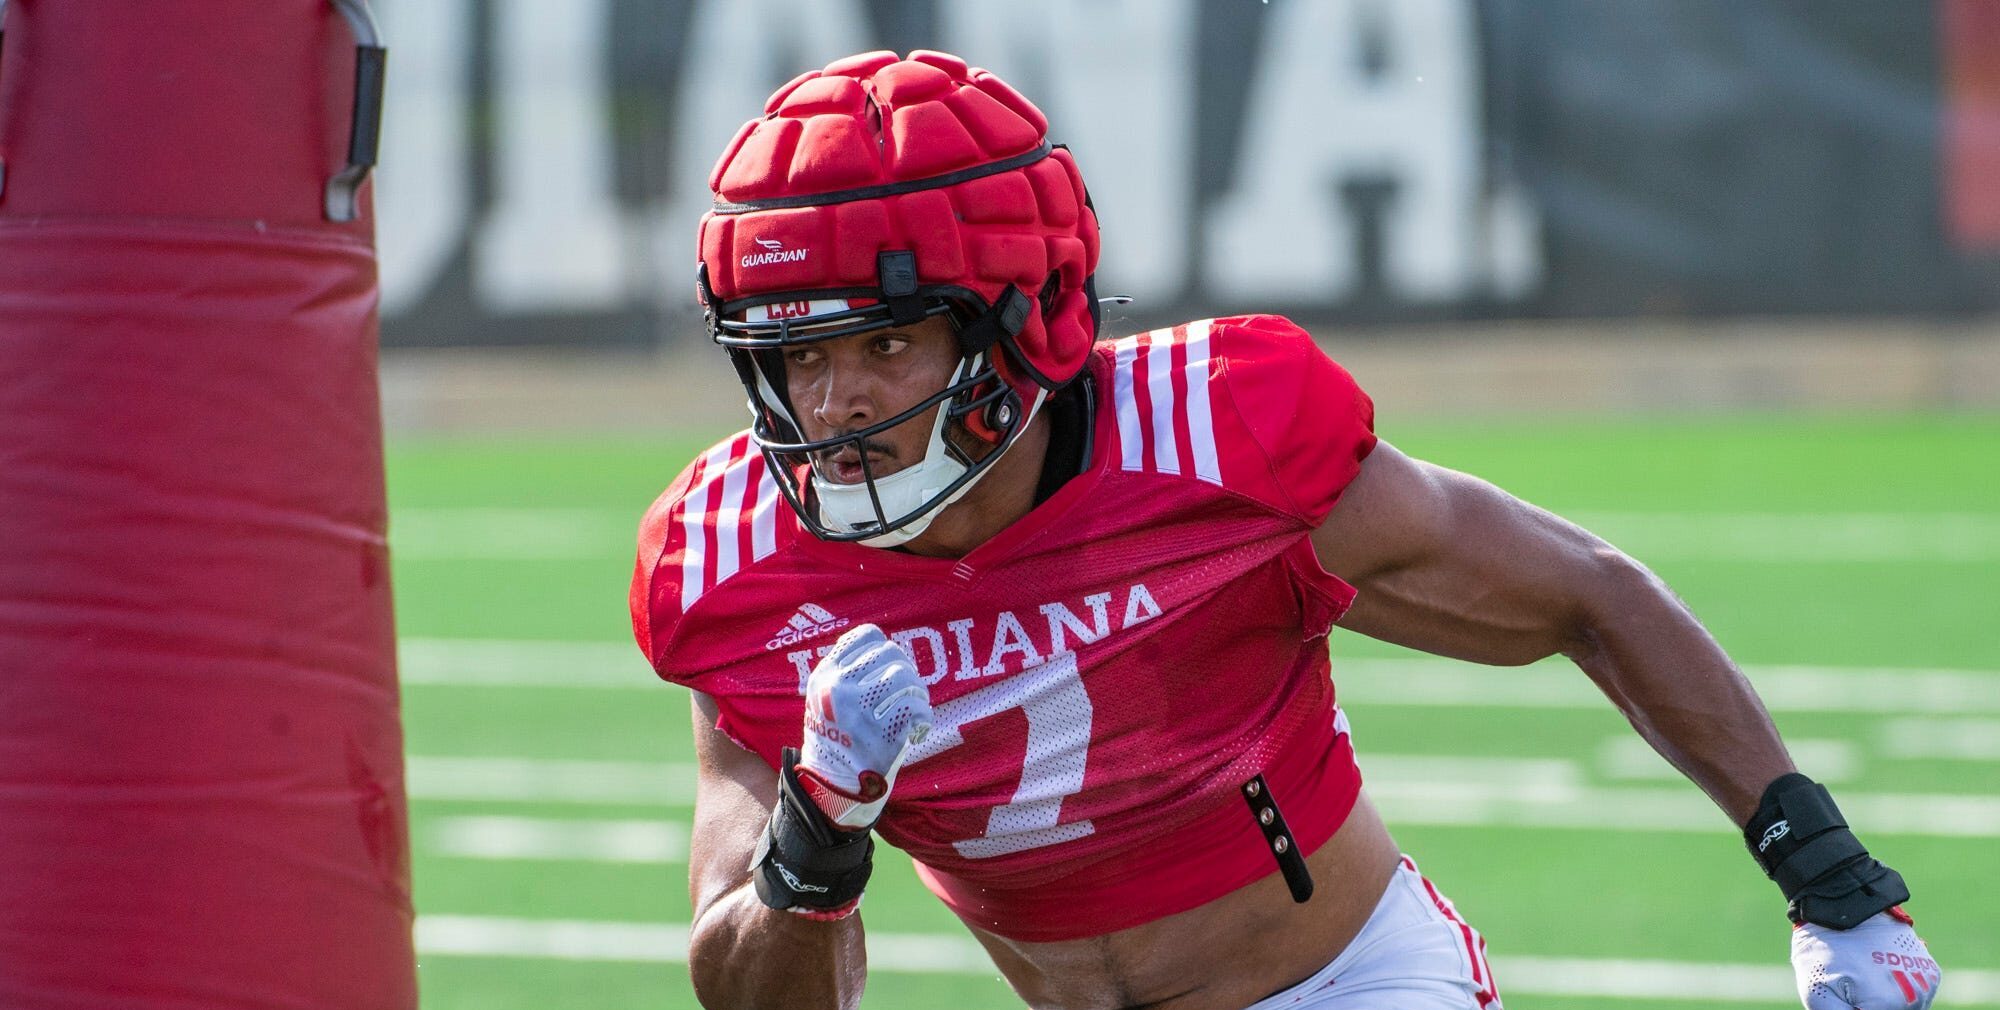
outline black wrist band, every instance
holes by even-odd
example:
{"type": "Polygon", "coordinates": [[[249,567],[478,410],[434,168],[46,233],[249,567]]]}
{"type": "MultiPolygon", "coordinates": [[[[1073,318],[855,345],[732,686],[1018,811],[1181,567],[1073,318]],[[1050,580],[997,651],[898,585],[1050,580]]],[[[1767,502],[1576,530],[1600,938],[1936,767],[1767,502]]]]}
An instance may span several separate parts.
{"type": "Polygon", "coordinates": [[[1843,930],[1910,898],[1907,888],[1897,872],[1873,859],[1850,830],[1826,788],[1797,772],[1781,776],[1766,787],[1758,807],[1744,828],[1744,840],[1766,875],[1777,883],[1788,902],[1788,915],[1795,924],[1808,922],[1843,930]]]}
{"type": "Polygon", "coordinates": [[[873,832],[840,830],[805,793],[795,770],[799,752],[792,747],[783,750],[778,800],[753,860],[754,888],[761,902],[775,910],[800,906],[816,909],[836,909],[860,897],[872,871],[873,832]]]}

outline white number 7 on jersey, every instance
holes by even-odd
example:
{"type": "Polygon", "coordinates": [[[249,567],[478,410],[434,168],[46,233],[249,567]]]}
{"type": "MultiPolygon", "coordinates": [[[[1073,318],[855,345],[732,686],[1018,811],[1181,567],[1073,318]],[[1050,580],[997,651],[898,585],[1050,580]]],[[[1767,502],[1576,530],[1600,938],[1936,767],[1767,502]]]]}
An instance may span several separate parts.
{"type": "Polygon", "coordinates": [[[1075,653],[1064,651],[1038,666],[933,708],[935,723],[926,738],[912,749],[905,766],[915,764],[963,743],[963,726],[1014,708],[1021,708],[1028,725],[1023,773],[1011,802],[992,808],[985,836],[953,843],[960,854],[969,859],[988,858],[1082,838],[1095,832],[1090,820],[1059,824],[1063,799],[1082,790],[1094,709],[1081,681],[1075,653]]]}

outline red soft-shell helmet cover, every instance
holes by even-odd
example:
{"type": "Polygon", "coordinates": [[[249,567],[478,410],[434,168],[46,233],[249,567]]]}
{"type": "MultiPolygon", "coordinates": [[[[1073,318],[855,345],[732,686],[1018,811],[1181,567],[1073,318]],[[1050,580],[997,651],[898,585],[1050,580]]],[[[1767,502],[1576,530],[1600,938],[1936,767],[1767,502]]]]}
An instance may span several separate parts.
{"type": "Polygon", "coordinates": [[[906,60],[882,50],[849,57],[795,79],[770,96],[763,115],[740,128],[709,177],[718,206],[701,220],[698,243],[709,295],[719,301],[804,299],[812,292],[879,288],[878,253],[897,250],[914,252],[919,285],[960,289],[990,308],[1010,284],[1036,301],[1017,334],[1001,343],[1031,372],[1025,375],[1004,355],[995,362],[1006,382],[1031,399],[1035,386],[1058,387],[1080,373],[1096,333],[1089,283],[1099,254],[1098,226],[1069,152],[1048,146],[1046,119],[1037,108],[999,78],[948,54],[916,50],[906,60]]]}

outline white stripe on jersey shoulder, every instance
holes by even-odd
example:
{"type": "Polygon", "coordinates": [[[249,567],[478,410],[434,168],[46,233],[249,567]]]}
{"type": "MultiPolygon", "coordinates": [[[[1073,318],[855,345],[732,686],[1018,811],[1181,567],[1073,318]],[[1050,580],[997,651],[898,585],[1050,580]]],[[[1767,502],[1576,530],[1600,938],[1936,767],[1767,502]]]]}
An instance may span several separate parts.
{"type": "Polygon", "coordinates": [[[1114,341],[1112,388],[1120,448],[1120,467],[1123,471],[1186,475],[1220,486],[1222,480],[1210,397],[1212,320],[1202,320],[1178,326],[1146,332],[1114,341]]]}
{"type": "Polygon", "coordinates": [[[692,483],[676,508],[682,536],[681,581],[681,608],[684,612],[706,593],[749,565],[766,558],[776,550],[776,516],[779,491],[762,455],[744,432],[711,448],[699,459],[692,483]],[[749,558],[744,558],[742,535],[746,527],[749,532],[749,558]]]}

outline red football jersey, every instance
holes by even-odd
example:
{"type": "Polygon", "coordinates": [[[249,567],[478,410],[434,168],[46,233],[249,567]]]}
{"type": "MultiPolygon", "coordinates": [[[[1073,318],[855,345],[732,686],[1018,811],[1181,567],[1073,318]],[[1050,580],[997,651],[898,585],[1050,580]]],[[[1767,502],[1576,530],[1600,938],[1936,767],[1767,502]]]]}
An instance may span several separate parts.
{"type": "Polygon", "coordinates": [[[1360,780],[1332,695],[1326,637],[1354,590],[1320,568],[1306,535],[1325,517],[1374,444],[1371,403],[1352,380],[1288,320],[1258,315],[1197,322],[1098,345],[1089,366],[1098,392],[1089,467],[1027,515],[961,559],[939,559],[814,538],[799,525],[746,433],[719,443],[692,464],[645,516],[631,599],[637,641],[661,676],[715,698],[723,732],[776,767],[783,747],[801,745],[804,678],[835,637],[852,623],[874,622],[909,649],[929,689],[937,723],[903,768],[877,831],[914,857],[926,884],[966,921],[1004,936],[1037,942],[1097,935],[1198,906],[1278,869],[1237,788],[1261,772],[1306,853],[1327,840],[1350,811],[1360,780]]]}

